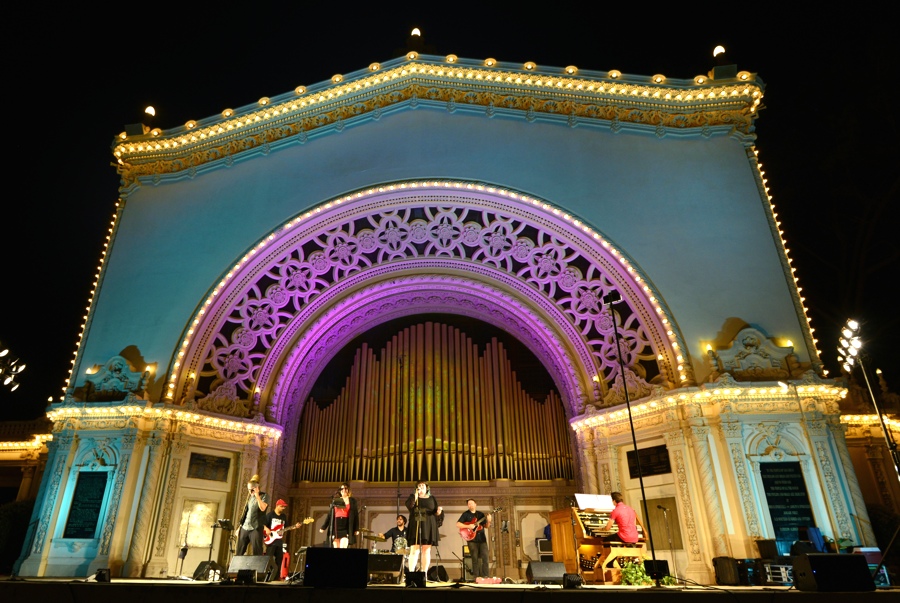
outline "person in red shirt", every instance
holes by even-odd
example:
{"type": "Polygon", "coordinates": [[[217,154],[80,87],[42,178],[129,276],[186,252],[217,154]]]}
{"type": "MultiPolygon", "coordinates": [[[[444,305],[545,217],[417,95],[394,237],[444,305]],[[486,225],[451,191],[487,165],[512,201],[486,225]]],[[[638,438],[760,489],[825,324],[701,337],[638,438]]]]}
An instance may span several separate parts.
{"type": "Polygon", "coordinates": [[[611,530],[614,523],[618,526],[618,532],[605,537],[604,540],[611,541],[620,541],[629,544],[637,543],[640,539],[637,527],[640,526],[642,531],[644,529],[640,521],[637,517],[635,510],[624,503],[624,498],[620,492],[612,492],[611,497],[616,506],[610,514],[610,518],[603,530],[607,531],[611,530]]]}

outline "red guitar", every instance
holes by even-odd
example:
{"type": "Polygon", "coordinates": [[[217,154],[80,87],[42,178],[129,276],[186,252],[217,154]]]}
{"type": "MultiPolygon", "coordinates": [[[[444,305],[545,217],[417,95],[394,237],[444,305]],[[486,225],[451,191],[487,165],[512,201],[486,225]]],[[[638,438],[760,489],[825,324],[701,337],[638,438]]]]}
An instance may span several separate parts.
{"type": "MultiPolygon", "coordinates": [[[[480,520],[474,520],[464,525],[471,526],[467,528],[460,528],[459,531],[461,537],[466,541],[470,541],[475,538],[478,532],[484,529],[483,523],[487,520],[487,514],[480,520]]],[[[502,511],[502,507],[498,507],[489,512],[494,513],[502,511]]]]}
{"type": "Polygon", "coordinates": [[[267,533],[264,540],[265,545],[269,545],[282,538],[285,532],[301,527],[314,521],[313,517],[308,517],[301,522],[295,525],[287,527],[283,525],[274,530],[266,530],[267,533]]]}

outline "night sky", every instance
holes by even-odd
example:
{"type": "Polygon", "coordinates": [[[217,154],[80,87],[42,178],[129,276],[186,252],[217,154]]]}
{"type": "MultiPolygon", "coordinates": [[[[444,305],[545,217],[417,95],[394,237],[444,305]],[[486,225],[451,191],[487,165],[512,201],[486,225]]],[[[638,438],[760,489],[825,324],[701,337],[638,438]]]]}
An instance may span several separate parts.
{"type": "Polygon", "coordinates": [[[14,134],[6,137],[6,191],[1,221],[5,262],[0,307],[0,342],[28,365],[16,392],[0,387],[0,417],[11,419],[32,418],[43,412],[49,396],[60,396],[119,189],[110,144],[125,125],[142,121],[144,106],[156,106],[155,126],[167,129],[274,96],[403,55],[411,28],[420,27],[427,53],[560,68],[575,64],[579,69],[689,79],[713,67],[712,48],[721,43],[738,69],[757,73],[766,85],[764,106],[756,123],[757,147],[826,366],[833,377],[840,375],[835,356],[838,330],[850,316],[860,320],[871,367],[881,368],[893,390],[900,390],[900,337],[895,297],[900,277],[897,221],[900,162],[897,109],[900,56],[886,16],[823,15],[789,22],[731,3],[708,9],[695,4],[621,14],[622,7],[596,5],[596,15],[582,12],[587,5],[558,5],[559,9],[509,13],[471,3],[422,9],[409,4],[402,11],[373,7],[374,16],[349,14],[330,8],[247,4],[234,9],[225,4],[159,3],[113,9],[101,16],[85,14],[83,4],[6,23],[3,40],[5,63],[4,126],[14,134]]]}

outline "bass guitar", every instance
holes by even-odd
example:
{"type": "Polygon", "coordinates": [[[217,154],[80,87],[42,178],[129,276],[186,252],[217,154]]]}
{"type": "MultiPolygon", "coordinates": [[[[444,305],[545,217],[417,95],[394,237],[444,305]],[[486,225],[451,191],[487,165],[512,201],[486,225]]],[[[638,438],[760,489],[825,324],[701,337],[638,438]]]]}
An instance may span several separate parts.
{"type": "Polygon", "coordinates": [[[298,528],[313,522],[315,520],[311,517],[307,517],[302,522],[295,525],[286,527],[283,525],[274,530],[269,530],[264,540],[265,545],[269,545],[282,538],[285,532],[298,528]]]}
{"type": "MultiPolygon", "coordinates": [[[[471,522],[464,524],[470,527],[459,529],[460,536],[466,541],[470,541],[474,539],[478,532],[484,529],[483,523],[487,520],[487,514],[480,520],[472,520],[471,522]]],[[[496,513],[502,511],[502,507],[498,507],[489,512],[492,513],[496,513]]]]}

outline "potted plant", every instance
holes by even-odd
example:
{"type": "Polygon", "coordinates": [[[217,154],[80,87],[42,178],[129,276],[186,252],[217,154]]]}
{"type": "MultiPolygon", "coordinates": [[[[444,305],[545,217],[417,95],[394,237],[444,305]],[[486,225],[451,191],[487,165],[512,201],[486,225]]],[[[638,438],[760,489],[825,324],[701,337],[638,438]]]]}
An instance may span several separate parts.
{"type": "MultiPolygon", "coordinates": [[[[630,560],[622,564],[621,575],[621,584],[626,585],[650,585],[654,584],[654,580],[647,574],[644,566],[643,559],[630,560]]],[[[675,578],[670,575],[666,575],[660,579],[660,585],[670,586],[676,584],[675,578]]]]}

